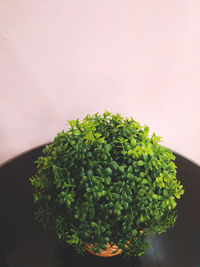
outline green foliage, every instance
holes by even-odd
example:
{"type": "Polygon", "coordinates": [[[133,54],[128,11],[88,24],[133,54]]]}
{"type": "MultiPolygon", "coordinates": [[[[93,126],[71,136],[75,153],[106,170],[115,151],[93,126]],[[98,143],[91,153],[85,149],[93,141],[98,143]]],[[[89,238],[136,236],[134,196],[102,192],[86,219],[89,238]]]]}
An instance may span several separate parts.
{"type": "Polygon", "coordinates": [[[37,205],[36,218],[46,227],[50,227],[56,230],[58,237],[70,245],[74,246],[79,253],[86,253],[83,244],[94,244],[93,250],[98,251],[105,248],[105,243],[115,244],[122,249],[124,256],[141,255],[148,245],[146,239],[147,235],[165,232],[167,228],[174,226],[177,216],[176,209],[176,201],[184,192],[183,187],[176,177],[176,167],[173,161],[175,157],[169,149],[159,144],[161,138],[153,133],[152,137],[149,137],[149,129],[145,124],[144,128],[132,118],[123,118],[119,113],[115,114],[105,111],[102,116],[98,113],[86,116],[82,121],[78,120],[68,121],[69,129],[58,134],[52,143],[44,148],[43,153],[36,161],[37,173],[30,179],[34,189],[34,201],[37,205]]]}

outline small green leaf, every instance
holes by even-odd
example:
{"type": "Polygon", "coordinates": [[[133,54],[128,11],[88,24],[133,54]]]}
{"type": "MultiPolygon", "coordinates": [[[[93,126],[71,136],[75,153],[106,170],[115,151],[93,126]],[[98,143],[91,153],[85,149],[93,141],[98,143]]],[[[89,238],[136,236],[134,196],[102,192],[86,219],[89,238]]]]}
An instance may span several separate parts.
{"type": "Polygon", "coordinates": [[[133,154],[135,152],[132,150],[128,150],[128,154],[129,156],[133,154]]]}
{"type": "Polygon", "coordinates": [[[90,223],[91,227],[95,228],[93,227],[97,227],[97,224],[95,222],[92,222],[90,223]]]}
{"type": "Polygon", "coordinates": [[[105,175],[109,176],[112,175],[112,169],[109,167],[105,168],[104,171],[105,175]]]}
{"type": "Polygon", "coordinates": [[[138,167],[139,166],[143,166],[144,164],[144,162],[140,160],[138,161],[137,162],[138,167]]]}
{"type": "Polygon", "coordinates": [[[100,143],[104,143],[105,142],[104,138],[99,138],[101,139],[98,139],[99,144],[100,143]]]}
{"type": "Polygon", "coordinates": [[[109,152],[112,150],[112,146],[110,144],[106,144],[105,146],[105,150],[109,152]]]}
{"type": "Polygon", "coordinates": [[[137,145],[135,144],[137,143],[135,138],[132,138],[131,141],[131,145],[133,146],[137,145]]]}
{"type": "Polygon", "coordinates": [[[135,187],[135,182],[133,180],[130,185],[131,189],[134,189],[135,187]]]}
{"type": "Polygon", "coordinates": [[[91,188],[87,187],[86,190],[87,192],[91,192],[91,188]]]}
{"type": "Polygon", "coordinates": [[[124,173],[125,166],[119,166],[119,171],[123,173],[124,173]]]}
{"type": "Polygon", "coordinates": [[[121,215],[121,211],[119,209],[115,209],[115,214],[119,216],[121,215]]]}
{"type": "Polygon", "coordinates": [[[131,166],[129,166],[127,170],[128,173],[132,173],[133,171],[133,167],[131,166]]]}
{"type": "Polygon", "coordinates": [[[93,175],[93,171],[90,169],[87,171],[88,177],[91,177],[93,175]]]}
{"type": "Polygon", "coordinates": [[[101,192],[102,196],[104,196],[108,193],[104,190],[101,192]]]}
{"type": "Polygon", "coordinates": [[[146,179],[143,179],[142,182],[142,184],[148,184],[150,182],[146,179]]]}
{"type": "Polygon", "coordinates": [[[132,173],[128,173],[127,176],[128,179],[130,179],[134,178],[134,175],[132,173]]]}
{"type": "Polygon", "coordinates": [[[99,199],[102,195],[101,192],[97,192],[97,196],[99,199]]]}
{"type": "Polygon", "coordinates": [[[92,157],[92,153],[91,152],[87,152],[87,157],[92,157]]]}
{"type": "Polygon", "coordinates": [[[80,131],[78,130],[76,130],[72,133],[76,136],[80,135],[80,131]]]}
{"type": "Polygon", "coordinates": [[[111,182],[111,176],[110,178],[109,176],[105,178],[106,185],[107,183],[109,185],[111,182]]]}
{"type": "Polygon", "coordinates": [[[152,198],[154,199],[158,199],[160,197],[156,194],[152,194],[152,198]]]}

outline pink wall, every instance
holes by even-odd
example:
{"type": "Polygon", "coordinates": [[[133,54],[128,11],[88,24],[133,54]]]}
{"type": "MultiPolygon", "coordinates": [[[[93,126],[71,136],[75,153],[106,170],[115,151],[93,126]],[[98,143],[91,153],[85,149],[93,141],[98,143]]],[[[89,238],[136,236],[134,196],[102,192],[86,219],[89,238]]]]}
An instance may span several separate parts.
{"type": "Polygon", "coordinates": [[[186,0],[182,1],[174,0],[163,1],[155,0],[150,1],[146,0],[135,1],[131,0],[62,0],[58,1],[48,0],[28,0],[8,1],[0,0],[0,145],[0,163],[13,156],[35,146],[52,140],[57,133],[64,128],[67,120],[84,117],[87,113],[103,112],[104,108],[112,112],[119,112],[126,116],[133,116],[137,121],[150,126],[151,130],[164,138],[163,144],[200,163],[200,122],[200,2],[196,0],[186,0]]]}

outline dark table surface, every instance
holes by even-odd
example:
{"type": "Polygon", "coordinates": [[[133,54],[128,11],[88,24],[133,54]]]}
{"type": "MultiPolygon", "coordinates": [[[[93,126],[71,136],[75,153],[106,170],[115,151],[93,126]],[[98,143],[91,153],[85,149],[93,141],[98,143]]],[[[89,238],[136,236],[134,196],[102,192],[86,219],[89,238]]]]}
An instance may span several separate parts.
{"type": "Polygon", "coordinates": [[[103,258],[92,255],[88,255],[83,257],[75,254],[73,249],[67,248],[58,240],[54,232],[48,230],[44,230],[34,219],[34,208],[32,196],[33,189],[28,179],[35,173],[34,161],[41,153],[44,146],[41,146],[20,155],[0,167],[0,267],[51,267],[84,266],[90,267],[97,266],[152,267],[200,267],[200,167],[189,160],[175,153],[178,178],[184,186],[185,192],[184,196],[178,201],[178,212],[179,216],[174,228],[169,229],[165,234],[157,235],[151,239],[151,248],[147,249],[145,254],[140,257],[133,257],[127,263],[121,256],[117,256],[110,258],[103,258]]]}

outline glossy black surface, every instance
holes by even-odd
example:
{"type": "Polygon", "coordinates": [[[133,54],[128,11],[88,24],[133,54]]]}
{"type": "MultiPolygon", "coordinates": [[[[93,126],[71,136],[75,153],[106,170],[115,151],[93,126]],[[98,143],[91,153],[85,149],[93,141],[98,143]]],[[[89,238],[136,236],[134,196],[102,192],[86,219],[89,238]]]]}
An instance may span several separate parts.
{"type": "Polygon", "coordinates": [[[51,267],[84,266],[90,267],[97,266],[152,267],[200,267],[200,167],[181,156],[176,154],[176,163],[178,167],[177,172],[178,178],[184,186],[185,194],[178,203],[178,209],[179,217],[174,227],[163,234],[155,237],[151,240],[152,248],[147,249],[146,254],[138,258],[134,257],[126,263],[121,256],[116,256],[108,259],[98,257],[91,255],[83,256],[77,256],[72,249],[64,247],[53,232],[45,230],[34,220],[34,207],[32,197],[32,187],[29,181],[30,176],[34,174],[35,170],[33,162],[41,153],[43,146],[23,154],[0,167],[0,267],[51,267]]]}

